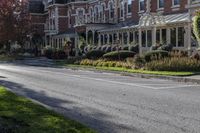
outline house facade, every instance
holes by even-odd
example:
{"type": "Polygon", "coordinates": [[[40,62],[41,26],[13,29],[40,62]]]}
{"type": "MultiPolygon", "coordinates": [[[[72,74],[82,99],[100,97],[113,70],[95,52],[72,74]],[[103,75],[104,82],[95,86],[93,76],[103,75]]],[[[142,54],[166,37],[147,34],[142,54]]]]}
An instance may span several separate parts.
{"type": "Polygon", "coordinates": [[[192,31],[192,19],[196,10],[200,7],[200,0],[29,0],[35,3],[40,3],[40,10],[31,13],[33,22],[34,32],[42,37],[43,41],[43,47],[63,48],[67,41],[71,41],[73,45],[71,47],[74,51],[78,50],[79,45],[83,44],[99,46],[102,45],[120,45],[124,46],[128,45],[139,44],[141,54],[149,50],[152,45],[174,44],[174,49],[190,52],[191,53],[196,49],[197,43],[192,31]]]}

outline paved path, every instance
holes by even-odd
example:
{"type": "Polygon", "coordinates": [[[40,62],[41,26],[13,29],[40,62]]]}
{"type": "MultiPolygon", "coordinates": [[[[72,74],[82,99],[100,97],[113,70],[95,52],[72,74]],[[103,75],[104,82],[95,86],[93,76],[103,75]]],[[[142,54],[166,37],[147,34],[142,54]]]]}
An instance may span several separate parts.
{"type": "Polygon", "coordinates": [[[155,79],[143,79],[135,77],[127,77],[116,74],[100,73],[88,71],[78,71],[66,69],[15,65],[7,64],[0,64],[0,83],[8,87],[13,91],[17,93],[33,99],[49,106],[60,113],[64,114],[66,116],[79,121],[95,129],[99,132],[106,133],[185,133],[200,133],[200,86],[195,84],[187,84],[170,81],[155,79]]]}

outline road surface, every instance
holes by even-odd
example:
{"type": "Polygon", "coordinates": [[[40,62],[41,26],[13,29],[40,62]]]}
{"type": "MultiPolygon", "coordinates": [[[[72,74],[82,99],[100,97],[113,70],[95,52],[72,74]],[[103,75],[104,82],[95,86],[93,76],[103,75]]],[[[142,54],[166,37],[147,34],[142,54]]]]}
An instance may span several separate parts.
{"type": "Polygon", "coordinates": [[[146,79],[135,77],[128,77],[116,74],[102,73],[87,71],[73,70],[60,68],[46,67],[28,66],[12,64],[0,64],[0,83],[9,88],[13,91],[21,95],[28,97],[37,101],[72,119],[76,120],[94,129],[101,133],[180,133],[200,133],[200,85],[194,84],[187,84],[164,80],[156,79],[146,79]]]}

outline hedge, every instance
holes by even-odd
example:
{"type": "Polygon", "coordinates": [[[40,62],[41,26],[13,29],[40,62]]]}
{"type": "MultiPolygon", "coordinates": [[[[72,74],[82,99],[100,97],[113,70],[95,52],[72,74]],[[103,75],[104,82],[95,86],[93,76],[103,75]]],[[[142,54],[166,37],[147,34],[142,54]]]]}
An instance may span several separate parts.
{"type": "Polygon", "coordinates": [[[89,59],[97,59],[102,57],[102,56],[106,53],[100,50],[91,50],[93,51],[88,51],[90,52],[86,53],[86,57],[89,59]]]}
{"type": "Polygon", "coordinates": [[[105,54],[102,56],[106,59],[113,60],[119,60],[117,59],[123,60],[129,57],[135,57],[133,56],[137,53],[134,52],[126,51],[113,51],[115,52],[110,52],[106,54],[105,54]]]}
{"type": "Polygon", "coordinates": [[[195,71],[199,72],[200,70],[200,61],[197,60],[192,58],[186,57],[168,57],[166,58],[165,58],[161,60],[157,60],[149,62],[145,65],[145,69],[153,71],[185,71],[189,72],[187,71],[195,72],[195,71]]]}
{"type": "Polygon", "coordinates": [[[137,44],[135,45],[131,45],[129,48],[130,51],[137,53],[139,53],[139,45],[137,44]]]}
{"type": "Polygon", "coordinates": [[[145,61],[148,62],[155,59],[157,60],[158,59],[165,58],[163,57],[168,57],[169,56],[169,52],[167,51],[159,50],[155,50],[153,51],[147,52],[144,56],[145,61]]]}

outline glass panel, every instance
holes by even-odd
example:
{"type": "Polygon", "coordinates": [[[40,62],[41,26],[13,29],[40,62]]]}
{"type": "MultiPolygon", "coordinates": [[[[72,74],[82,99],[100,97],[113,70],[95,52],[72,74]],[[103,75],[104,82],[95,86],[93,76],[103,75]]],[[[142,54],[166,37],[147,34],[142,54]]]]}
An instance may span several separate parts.
{"type": "Polygon", "coordinates": [[[144,0],[140,0],[140,12],[142,9],[143,11],[145,7],[145,3],[144,0]]]}
{"type": "Polygon", "coordinates": [[[163,8],[164,6],[164,0],[159,0],[159,8],[163,8]]]}
{"type": "Polygon", "coordinates": [[[133,34],[134,33],[130,32],[130,42],[129,43],[133,42],[133,34]]]}
{"type": "MultiPolygon", "coordinates": [[[[160,44],[160,30],[157,30],[156,33],[156,43],[159,44],[160,44]]],[[[154,45],[155,45],[155,44],[154,43],[154,45]]]]}
{"type": "Polygon", "coordinates": [[[142,47],[146,47],[146,31],[142,31],[142,47]]]}
{"type": "Polygon", "coordinates": [[[183,27],[179,27],[178,30],[178,47],[184,47],[184,28],[183,27]]]}
{"type": "Polygon", "coordinates": [[[149,30],[147,32],[147,46],[150,47],[152,46],[152,32],[153,31],[149,30]]]}
{"type": "Polygon", "coordinates": [[[135,41],[134,39],[136,45],[137,43],[138,45],[139,39],[139,34],[137,30],[135,33],[135,41]]]}
{"type": "Polygon", "coordinates": [[[180,4],[180,0],[174,0],[174,5],[179,5],[180,4]]]}
{"type": "Polygon", "coordinates": [[[171,45],[172,43],[175,48],[176,46],[176,28],[172,28],[174,29],[171,29],[171,45]]]}
{"type": "Polygon", "coordinates": [[[163,45],[167,44],[167,38],[166,40],[167,34],[167,30],[166,29],[162,29],[162,43],[163,45]]]}

